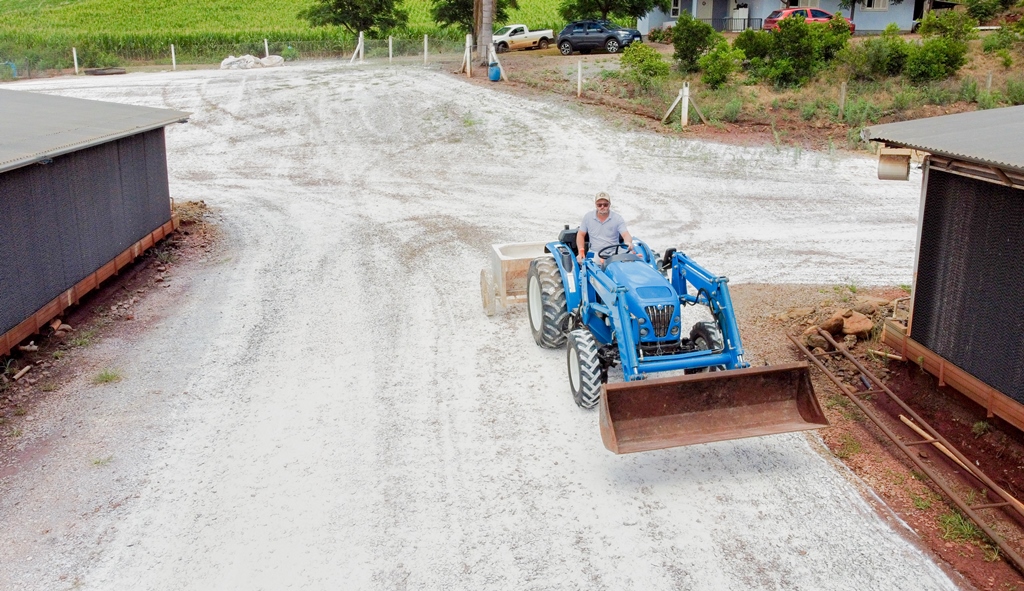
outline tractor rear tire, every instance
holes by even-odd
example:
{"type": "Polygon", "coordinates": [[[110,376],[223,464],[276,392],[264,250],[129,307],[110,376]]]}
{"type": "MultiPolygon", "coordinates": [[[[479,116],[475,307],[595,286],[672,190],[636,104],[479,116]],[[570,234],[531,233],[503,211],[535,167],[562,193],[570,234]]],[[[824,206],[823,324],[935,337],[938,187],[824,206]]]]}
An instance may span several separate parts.
{"type": "Polygon", "coordinates": [[[571,331],[568,336],[567,363],[571,392],[576,403],[581,408],[590,409],[597,405],[600,399],[602,370],[596,342],[590,331],[584,328],[571,331]]]}
{"type": "MultiPolygon", "coordinates": [[[[715,322],[707,321],[703,321],[695,324],[690,331],[690,341],[695,345],[697,350],[709,350],[718,352],[724,350],[724,344],[721,332],[715,322]]],[[[684,373],[700,373],[725,370],[725,366],[720,365],[688,370],[684,373]]]]}
{"type": "Polygon", "coordinates": [[[564,288],[559,270],[552,256],[546,256],[535,259],[531,262],[527,278],[527,307],[531,331],[537,345],[546,348],[558,348],[565,344],[569,317],[564,288]]]}

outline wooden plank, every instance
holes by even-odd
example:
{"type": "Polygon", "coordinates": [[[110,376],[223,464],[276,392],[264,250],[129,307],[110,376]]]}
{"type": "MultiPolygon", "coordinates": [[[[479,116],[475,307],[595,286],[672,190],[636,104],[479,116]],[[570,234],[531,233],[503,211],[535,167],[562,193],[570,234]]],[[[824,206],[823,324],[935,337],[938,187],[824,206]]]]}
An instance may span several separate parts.
{"type": "Polygon", "coordinates": [[[1006,421],[1018,429],[1024,430],[1024,405],[982,381],[906,335],[902,325],[890,319],[885,321],[882,338],[883,342],[894,349],[906,351],[905,357],[907,361],[918,363],[926,371],[939,378],[940,374],[945,384],[957,390],[987,410],[988,416],[996,416],[1006,421]]]}
{"type": "Polygon", "coordinates": [[[102,281],[108,278],[179,227],[178,217],[174,214],[169,221],[163,224],[92,273],[67,290],[63,292],[6,333],[0,334],[0,356],[6,356],[22,341],[34,334],[69,307],[77,304],[84,295],[98,287],[102,281]]]}

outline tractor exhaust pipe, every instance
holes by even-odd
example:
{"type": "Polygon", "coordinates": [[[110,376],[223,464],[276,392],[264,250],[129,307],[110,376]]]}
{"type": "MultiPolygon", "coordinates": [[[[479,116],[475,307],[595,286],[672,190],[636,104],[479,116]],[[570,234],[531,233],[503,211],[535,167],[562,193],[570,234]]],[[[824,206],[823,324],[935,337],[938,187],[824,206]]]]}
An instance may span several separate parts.
{"type": "Polygon", "coordinates": [[[616,454],[629,453],[820,428],[829,425],[814,394],[807,362],[797,362],[767,367],[749,368],[603,385],[600,401],[600,430],[605,447],[616,454]]]}

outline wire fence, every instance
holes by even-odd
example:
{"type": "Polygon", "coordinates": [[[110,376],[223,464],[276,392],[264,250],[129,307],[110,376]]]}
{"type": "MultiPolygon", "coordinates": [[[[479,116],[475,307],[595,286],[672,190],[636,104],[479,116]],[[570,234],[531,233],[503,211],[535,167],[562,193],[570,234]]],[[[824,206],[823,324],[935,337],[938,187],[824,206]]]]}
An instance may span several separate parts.
{"type": "Polygon", "coordinates": [[[246,42],[213,44],[197,42],[171,43],[162,48],[128,46],[106,51],[88,47],[45,50],[22,50],[0,47],[0,81],[54,76],[117,67],[200,65],[218,64],[227,57],[279,55],[289,62],[308,60],[347,60],[351,63],[367,64],[428,65],[458,68],[465,51],[465,41],[425,37],[417,38],[364,39],[362,51],[356,54],[359,39],[303,40],[283,40],[255,39],[246,42]]]}

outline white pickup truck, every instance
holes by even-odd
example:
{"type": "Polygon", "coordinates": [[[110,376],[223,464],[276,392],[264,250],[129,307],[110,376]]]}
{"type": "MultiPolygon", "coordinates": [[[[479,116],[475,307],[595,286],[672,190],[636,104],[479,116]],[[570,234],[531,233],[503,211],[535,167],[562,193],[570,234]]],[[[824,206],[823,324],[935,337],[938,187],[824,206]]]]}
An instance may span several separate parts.
{"type": "Polygon", "coordinates": [[[496,51],[502,53],[512,50],[533,49],[546,49],[554,40],[553,30],[530,31],[525,25],[520,24],[506,25],[493,33],[493,41],[496,51]]]}

